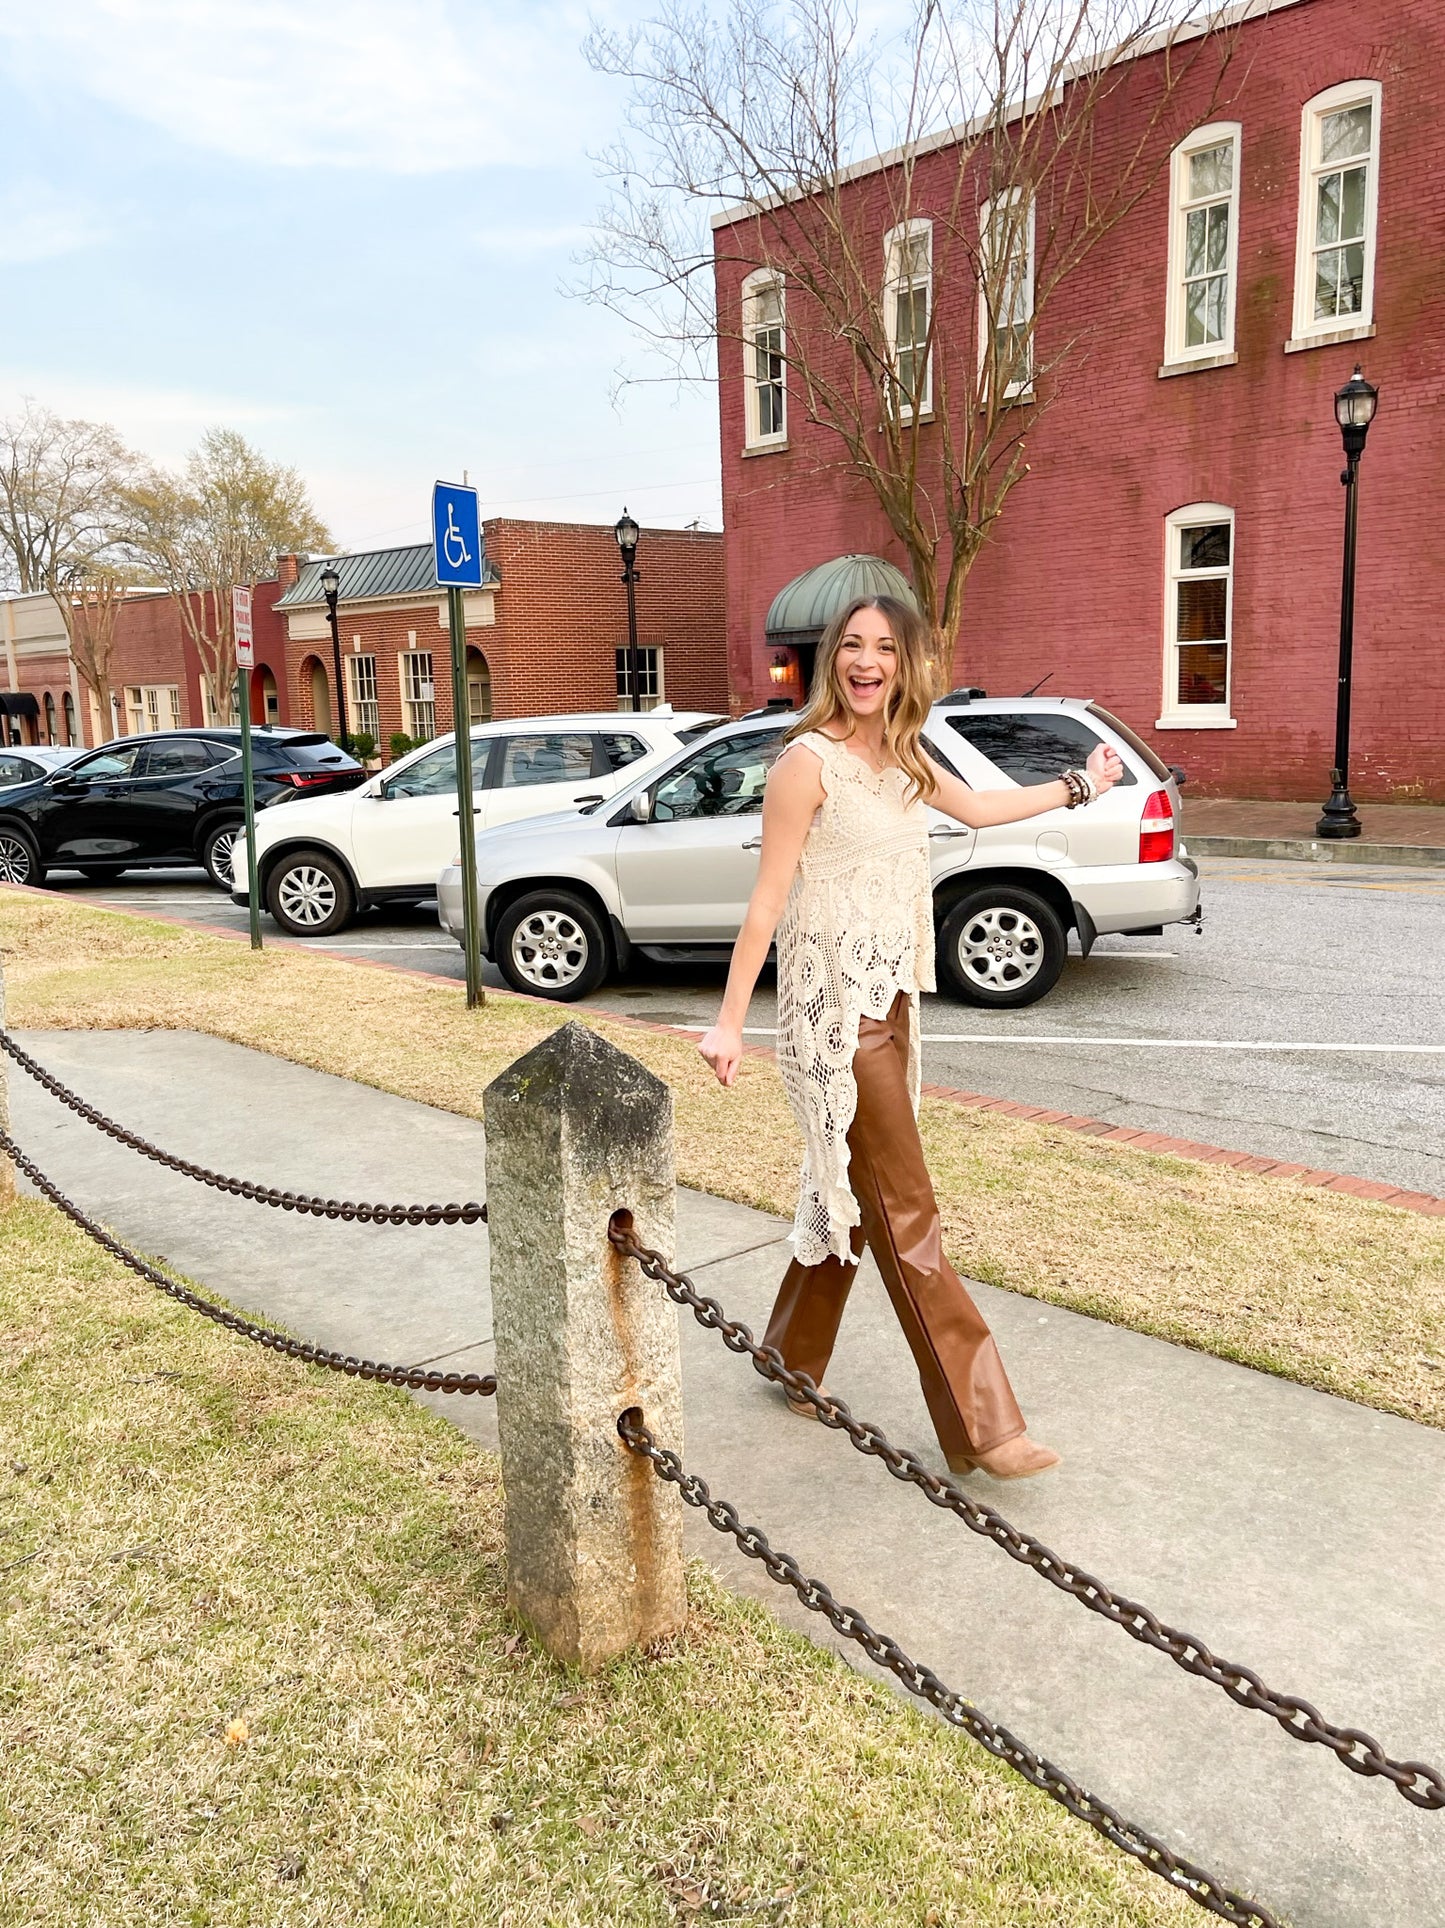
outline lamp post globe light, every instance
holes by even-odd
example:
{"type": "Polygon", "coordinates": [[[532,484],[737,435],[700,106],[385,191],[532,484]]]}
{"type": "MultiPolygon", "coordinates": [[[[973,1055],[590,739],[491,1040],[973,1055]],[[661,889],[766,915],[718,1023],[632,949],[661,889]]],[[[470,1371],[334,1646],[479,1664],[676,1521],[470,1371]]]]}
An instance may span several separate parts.
{"type": "Polygon", "coordinates": [[[631,698],[630,708],[635,712],[640,711],[639,670],[635,586],[640,578],[635,568],[635,557],[640,534],[639,526],[625,508],[613,530],[623,564],[622,580],[627,589],[628,639],[626,684],[631,698]]]}
{"type": "Polygon", "coordinates": [[[326,603],[332,644],[336,691],[339,747],[349,754],[351,747],[347,724],[342,659],[339,639],[338,606],[340,579],[334,565],[328,565],[321,575],[320,582],[326,603]]]}
{"type": "Polygon", "coordinates": [[[1335,416],[1341,431],[1346,463],[1340,479],[1346,491],[1346,503],[1340,622],[1335,752],[1331,794],[1316,825],[1316,835],[1329,839],[1346,839],[1360,836],[1361,828],[1348,787],[1348,779],[1357,521],[1358,468],[1377,405],[1378,389],[1364,379],[1358,363],[1351,378],[1334,396],[1335,416]]]}

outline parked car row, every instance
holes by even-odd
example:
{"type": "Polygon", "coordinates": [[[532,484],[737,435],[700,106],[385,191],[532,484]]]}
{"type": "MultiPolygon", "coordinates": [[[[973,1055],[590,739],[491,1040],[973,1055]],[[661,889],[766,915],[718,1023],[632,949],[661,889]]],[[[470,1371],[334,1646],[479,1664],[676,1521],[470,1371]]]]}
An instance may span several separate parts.
{"type": "MultiPolygon", "coordinates": [[[[482,947],[514,989],[563,1001],[587,996],[638,954],[661,960],[725,959],[737,934],[757,873],[763,789],[792,715],[772,708],[737,720],[661,710],[555,716],[478,725],[471,732],[482,947]]],[[[1044,996],[1061,975],[1071,929],[1086,956],[1100,932],[1153,934],[1170,922],[1199,920],[1198,870],[1176,838],[1180,780],[1131,729],[1097,705],[1080,699],[992,699],[969,689],[934,705],[925,739],[931,753],[977,788],[1046,781],[1108,743],[1124,762],[1124,779],[1089,808],[976,831],[930,810],[933,887],[942,985],[974,1004],[1016,1008],[1044,996]]],[[[371,906],[437,900],[441,925],[460,941],[462,924],[455,739],[440,736],[373,777],[321,733],[277,728],[253,730],[259,888],[272,917],[291,934],[328,937],[371,906]]],[[[128,869],[199,862],[237,905],[247,905],[238,728],[228,727],[130,736],[92,751],[0,750],[0,881],[37,884],[52,867],[106,882],[128,869]]]]}

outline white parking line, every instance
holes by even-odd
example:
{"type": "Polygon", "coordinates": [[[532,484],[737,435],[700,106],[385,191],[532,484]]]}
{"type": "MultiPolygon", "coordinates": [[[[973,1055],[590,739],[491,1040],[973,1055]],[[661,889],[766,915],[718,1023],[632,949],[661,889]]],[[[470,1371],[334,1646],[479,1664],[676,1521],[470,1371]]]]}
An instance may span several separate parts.
{"type": "Polygon", "coordinates": [[[376,942],[334,943],[324,939],[297,939],[289,940],[300,946],[339,953],[350,951],[388,951],[392,950],[411,951],[433,950],[444,951],[459,950],[459,946],[443,941],[406,942],[402,941],[376,942]]]}
{"type": "MultiPolygon", "coordinates": [[[[1374,1055],[1445,1055],[1445,1044],[1334,1043],[1245,1040],[1211,1040],[995,1033],[979,1034],[921,1034],[923,1044],[938,1043],[995,1045],[1094,1046],[1258,1052],[1347,1053],[1374,1055]]],[[[777,1028],[744,1027],[744,1036],[777,1037],[777,1028]]],[[[703,1034],[710,1026],[695,1024],[677,1024],[670,1027],[681,1032],[703,1034]]]]}

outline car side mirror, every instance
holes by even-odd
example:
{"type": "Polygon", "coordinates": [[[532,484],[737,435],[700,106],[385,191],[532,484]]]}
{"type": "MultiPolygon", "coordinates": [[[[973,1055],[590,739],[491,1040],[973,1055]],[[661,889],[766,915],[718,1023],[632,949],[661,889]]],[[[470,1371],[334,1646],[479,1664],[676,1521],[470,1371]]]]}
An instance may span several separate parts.
{"type": "Polygon", "coordinates": [[[46,787],[59,789],[84,788],[90,779],[74,773],[67,768],[62,767],[51,772],[45,779],[46,787]]]}
{"type": "Polygon", "coordinates": [[[649,823],[653,818],[653,792],[648,789],[637,794],[631,799],[628,809],[628,813],[631,820],[638,823],[649,823]]]}

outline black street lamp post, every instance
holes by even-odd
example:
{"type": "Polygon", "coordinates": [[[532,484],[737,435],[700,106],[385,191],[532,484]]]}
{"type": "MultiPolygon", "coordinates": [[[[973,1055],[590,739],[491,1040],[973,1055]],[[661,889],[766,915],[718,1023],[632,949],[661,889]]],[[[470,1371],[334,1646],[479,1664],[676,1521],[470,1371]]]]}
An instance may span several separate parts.
{"type": "Polygon", "coordinates": [[[349,754],[351,747],[347,724],[342,658],[339,638],[338,603],[340,580],[335,568],[328,565],[320,579],[326,603],[332,643],[339,729],[338,740],[341,749],[349,754]]]}
{"type": "Polygon", "coordinates": [[[1340,479],[1346,491],[1346,503],[1341,605],[1335,752],[1331,794],[1316,825],[1316,835],[1328,839],[1347,839],[1359,836],[1362,831],[1348,787],[1357,520],[1358,467],[1377,404],[1378,390],[1364,379],[1358,363],[1351,379],[1334,396],[1335,415],[1341,430],[1346,463],[1340,479]]]}
{"type": "Polygon", "coordinates": [[[640,533],[639,526],[625,508],[615,527],[614,533],[623,562],[622,580],[627,591],[628,624],[627,683],[631,698],[631,710],[640,712],[639,669],[635,586],[640,578],[635,568],[635,556],[640,533]]]}

